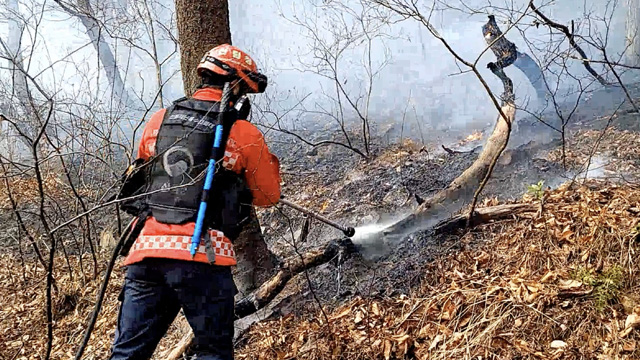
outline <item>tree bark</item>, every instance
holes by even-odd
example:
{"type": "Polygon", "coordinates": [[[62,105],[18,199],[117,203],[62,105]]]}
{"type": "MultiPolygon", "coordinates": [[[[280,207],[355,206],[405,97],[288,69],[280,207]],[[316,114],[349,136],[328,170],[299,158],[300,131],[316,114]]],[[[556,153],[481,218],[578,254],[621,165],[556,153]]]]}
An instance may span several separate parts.
{"type": "Polygon", "coordinates": [[[235,282],[238,289],[238,297],[241,298],[247,295],[265,281],[272,275],[274,268],[274,256],[268,248],[261,230],[259,221],[257,217],[254,209],[252,209],[249,222],[234,242],[234,247],[237,259],[237,265],[234,269],[233,273],[235,282]]]}
{"type": "Polygon", "coordinates": [[[625,53],[628,65],[633,66],[640,66],[640,0],[627,0],[626,36],[627,49],[625,53]]]}
{"type": "MultiPolygon", "coordinates": [[[[23,111],[23,117],[26,121],[18,120],[12,123],[19,132],[30,138],[34,136],[39,125],[35,123],[34,106],[32,97],[28,87],[27,76],[23,73],[24,65],[21,44],[22,37],[25,25],[21,19],[17,0],[8,0],[6,4],[7,9],[10,15],[8,21],[8,35],[4,50],[11,59],[10,64],[14,94],[13,105],[7,104],[9,111],[8,115],[11,116],[17,115],[11,110],[18,111],[14,106],[20,103],[20,107],[23,111]]],[[[13,153],[15,150],[15,145],[11,143],[10,137],[13,135],[10,126],[6,126],[6,149],[7,153],[13,153]]],[[[31,146],[27,138],[18,134],[18,138],[27,148],[31,146]]]]}
{"type": "Polygon", "coordinates": [[[229,24],[228,0],[175,0],[181,61],[181,66],[185,95],[189,97],[200,83],[196,68],[205,53],[217,45],[227,43],[231,44],[231,36],[229,24]]]}

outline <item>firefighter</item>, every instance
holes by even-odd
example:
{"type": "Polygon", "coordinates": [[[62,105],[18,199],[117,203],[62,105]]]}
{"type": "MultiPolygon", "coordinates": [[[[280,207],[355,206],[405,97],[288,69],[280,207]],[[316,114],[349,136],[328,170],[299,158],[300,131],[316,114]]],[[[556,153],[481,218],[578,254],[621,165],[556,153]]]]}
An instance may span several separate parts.
{"type": "Polygon", "coordinates": [[[270,152],[260,131],[245,119],[249,106],[246,94],[264,92],[267,78],[259,73],[253,59],[237,47],[226,44],[214,48],[205,54],[197,68],[202,84],[192,97],[178,100],[171,107],[157,111],[146,125],[138,149],[138,163],[144,175],[144,206],[138,206],[139,220],[144,222],[124,261],[126,268],[125,282],[119,297],[121,301],[111,359],[149,359],[181,308],[194,333],[193,351],[198,359],[233,359],[234,284],[231,269],[236,263],[233,241],[242,228],[243,221],[248,217],[251,205],[273,206],[280,197],[279,160],[270,152]],[[217,122],[224,83],[229,83],[231,91],[229,110],[224,115],[224,158],[218,163],[206,216],[206,231],[196,255],[192,258],[189,249],[204,180],[213,141],[213,127],[217,122]]]}

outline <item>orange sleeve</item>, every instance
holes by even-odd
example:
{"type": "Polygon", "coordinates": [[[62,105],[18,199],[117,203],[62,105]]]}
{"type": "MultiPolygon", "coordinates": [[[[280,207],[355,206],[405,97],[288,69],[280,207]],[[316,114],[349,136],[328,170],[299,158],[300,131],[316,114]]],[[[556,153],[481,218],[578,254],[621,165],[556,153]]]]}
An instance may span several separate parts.
{"type": "Polygon", "coordinates": [[[236,121],[231,129],[227,146],[231,145],[233,149],[241,154],[242,167],[244,171],[245,180],[253,195],[253,204],[257,206],[270,206],[275,204],[279,201],[280,195],[280,184],[281,180],[279,170],[279,163],[278,158],[269,151],[262,134],[254,125],[247,121],[243,120],[236,121]]]}
{"type": "Polygon", "coordinates": [[[162,123],[162,121],[166,112],[166,109],[162,109],[154,113],[145,127],[139,144],[137,158],[141,158],[147,161],[151,157],[155,155],[155,146],[159,129],[162,123]]]}

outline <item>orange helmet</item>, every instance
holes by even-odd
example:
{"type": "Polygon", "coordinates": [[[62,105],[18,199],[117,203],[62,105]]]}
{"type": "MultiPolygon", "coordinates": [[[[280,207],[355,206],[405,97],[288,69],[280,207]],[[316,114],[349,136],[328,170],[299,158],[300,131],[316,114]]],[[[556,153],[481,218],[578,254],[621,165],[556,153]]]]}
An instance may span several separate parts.
{"type": "Polygon", "coordinates": [[[267,85],[267,80],[266,76],[258,72],[257,66],[251,57],[243,51],[236,47],[229,44],[222,44],[212,49],[205,54],[197,67],[197,71],[198,75],[202,75],[202,70],[208,70],[215,74],[227,77],[232,77],[241,79],[246,86],[246,92],[251,93],[263,93],[267,85]]]}

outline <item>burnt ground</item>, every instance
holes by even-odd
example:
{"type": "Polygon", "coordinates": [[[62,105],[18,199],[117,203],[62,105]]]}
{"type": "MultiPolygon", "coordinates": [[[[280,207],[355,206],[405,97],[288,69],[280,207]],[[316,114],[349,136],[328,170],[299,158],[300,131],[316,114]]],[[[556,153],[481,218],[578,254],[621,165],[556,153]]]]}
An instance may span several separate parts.
{"type": "MultiPolygon", "coordinates": [[[[482,141],[466,141],[461,137],[459,142],[450,144],[420,143],[415,139],[398,139],[396,144],[391,144],[386,134],[372,141],[380,146],[372,150],[372,156],[367,160],[347,149],[336,146],[325,146],[314,148],[286,136],[276,136],[270,142],[270,148],[280,158],[283,181],[283,192],[289,199],[337,221],[354,226],[388,222],[397,219],[417,206],[414,195],[425,198],[445,187],[475,160],[482,147],[482,141]],[[458,152],[446,153],[439,145],[444,145],[458,152]]],[[[314,295],[326,306],[332,307],[356,296],[388,296],[400,293],[409,293],[413,287],[420,283],[426,265],[435,257],[458,250],[457,234],[433,236],[428,229],[416,231],[387,251],[376,253],[374,258],[370,257],[371,249],[365,249],[368,255],[356,254],[343,261],[323,265],[309,271],[309,277],[300,276],[292,280],[286,290],[274,301],[276,313],[300,312],[317,308],[314,295]]],[[[549,153],[562,147],[561,134],[520,111],[519,124],[491,179],[482,195],[483,200],[494,198],[504,201],[521,198],[529,185],[544,179],[546,186],[555,187],[577,176],[579,172],[574,168],[565,168],[561,162],[550,160],[549,153]]],[[[294,210],[280,207],[259,211],[264,232],[270,247],[281,259],[294,255],[294,248],[301,252],[342,236],[339,231],[316,221],[312,222],[310,236],[302,243],[298,239],[303,221],[302,215],[294,210]]],[[[586,129],[599,130],[605,128],[609,117],[624,98],[620,91],[608,90],[594,96],[579,107],[567,128],[567,139],[586,129]]],[[[610,125],[619,131],[640,132],[640,117],[625,104],[610,125]]],[[[309,132],[303,136],[312,141],[326,140],[332,136],[326,132],[309,132]]],[[[640,157],[630,160],[640,166],[640,157]]],[[[337,130],[332,139],[341,139],[337,130]]],[[[492,129],[484,130],[486,138],[492,129]]]]}

